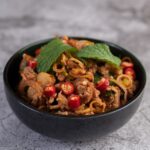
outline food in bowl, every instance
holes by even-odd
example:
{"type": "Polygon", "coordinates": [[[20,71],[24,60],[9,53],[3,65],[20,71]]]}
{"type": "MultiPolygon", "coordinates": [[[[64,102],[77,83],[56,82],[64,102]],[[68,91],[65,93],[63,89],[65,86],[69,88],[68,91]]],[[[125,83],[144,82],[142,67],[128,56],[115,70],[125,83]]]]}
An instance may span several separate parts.
{"type": "MultiPolygon", "coordinates": [[[[58,56],[58,51],[62,53],[63,49],[64,51],[73,53],[73,50],[75,50],[76,58],[83,62],[91,59],[98,64],[105,63],[111,64],[113,68],[122,68],[124,74],[125,72],[125,68],[132,68],[136,74],[136,76],[131,73],[134,77],[134,82],[138,82],[138,87],[136,84],[136,89],[131,97],[127,93],[128,96],[127,103],[120,105],[120,107],[100,113],[91,114],[75,114],[73,110],[68,111],[68,115],[59,115],[58,110],[51,110],[47,107],[43,108],[44,112],[38,105],[31,105],[32,100],[27,97],[26,89],[28,92],[28,87],[25,88],[22,95],[18,90],[19,86],[19,82],[21,82],[20,74],[22,71],[19,67],[20,63],[23,58],[23,53],[33,56],[31,58],[35,57],[35,50],[39,47],[41,52],[40,54],[44,57],[43,55],[49,56],[50,53],[47,50],[47,54],[42,54],[44,52],[43,45],[47,45],[50,41],[53,41],[53,39],[49,39],[38,41],[34,43],[29,44],[15,53],[8,61],[5,67],[3,76],[4,78],[4,85],[6,96],[11,108],[20,120],[31,129],[40,133],[47,136],[61,140],[67,140],[71,141],[82,140],[93,140],[99,138],[108,134],[118,129],[127,123],[133,116],[139,107],[142,100],[145,87],[146,83],[146,73],[144,68],[142,64],[139,59],[127,50],[113,43],[106,41],[91,38],[83,37],[72,37],[72,44],[75,39],[77,40],[82,40],[82,42],[76,43],[76,46],[81,44],[83,41],[87,40],[95,43],[96,47],[99,49],[100,45],[97,45],[99,43],[109,46],[109,48],[114,55],[119,57],[119,60],[111,56],[111,59],[107,57],[109,52],[108,50],[104,51],[106,52],[100,60],[101,52],[97,51],[96,55],[92,54],[91,52],[91,46],[88,52],[90,49],[90,58],[85,58],[77,53],[77,49],[72,46],[70,50],[66,50],[66,45],[62,48],[58,50],[58,49],[60,46],[60,41],[63,38],[57,38],[57,44],[58,46],[53,48],[58,56]],[[135,65],[125,65],[126,67],[121,63],[124,62],[131,62],[135,65]]],[[[54,58],[55,53],[51,52],[51,58],[52,59],[48,59],[48,63],[44,63],[45,65],[40,64],[45,59],[39,59],[38,56],[36,57],[37,65],[33,71],[37,74],[41,72],[50,73],[52,74],[54,72],[51,66],[51,60],[56,61],[54,58]]],[[[100,98],[104,101],[102,98],[102,93],[100,93],[100,98]]],[[[64,43],[67,39],[67,36],[63,41],[64,43]]],[[[95,51],[95,47],[93,47],[92,51],[95,51]]],[[[38,55],[39,51],[38,49],[36,53],[38,55]]],[[[25,67],[28,63],[24,63],[25,67]]],[[[93,79],[96,79],[96,74],[93,79]]],[[[114,77],[115,81],[118,78],[114,77]]],[[[56,38],[53,47],[56,42],[56,38]]],[[[67,48],[71,45],[67,45],[67,48]]],[[[58,82],[57,80],[54,85],[58,82]]],[[[110,81],[110,86],[112,83],[110,81]]],[[[50,48],[47,48],[51,51],[50,48]]],[[[95,83],[93,82],[95,86],[96,87],[95,83]]],[[[57,100],[55,103],[57,104],[57,100]]]]}
{"type": "Polygon", "coordinates": [[[22,60],[21,60],[19,73],[22,78],[19,83],[18,90],[21,96],[28,102],[35,107],[40,110],[45,110],[49,112],[54,114],[65,115],[72,115],[76,116],[83,115],[91,115],[103,113],[116,109],[123,106],[128,102],[131,97],[133,97],[138,86],[138,82],[136,78],[136,74],[134,70],[134,65],[131,58],[127,56],[122,58],[113,55],[110,50],[108,45],[104,43],[95,43],[88,40],[80,40],[69,38],[65,36],[61,38],[55,38],[45,45],[35,50],[35,55],[32,56],[26,53],[22,54],[22,60]]]}

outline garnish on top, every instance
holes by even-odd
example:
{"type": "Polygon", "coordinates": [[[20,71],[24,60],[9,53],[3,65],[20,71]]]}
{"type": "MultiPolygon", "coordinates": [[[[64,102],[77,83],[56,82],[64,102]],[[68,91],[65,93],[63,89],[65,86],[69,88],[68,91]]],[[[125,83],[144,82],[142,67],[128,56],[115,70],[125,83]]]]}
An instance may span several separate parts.
{"type": "Polygon", "coordinates": [[[54,63],[59,57],[63,52],[67,52],[74,53],[78,58],[91,59],[97,60],[99,61],[103,61],[111,64],[115,66],[115,67],[119,67],[119,66],[121,62],[120,58],[115,56],[111,53],[108,45],[104,44],[95,44],[91,43],[91,45],[86,46],[82,48],[79,50],[76,48],[64,43],[63,42],[61,39],[57,38],[55,38],[47,44],[41,48],[41,53],[38,55],[37,60],[38,64],[37,67],[37,71],[39,72],[43,71],[46,72],[50,71],[51,68],[54,63]]]}

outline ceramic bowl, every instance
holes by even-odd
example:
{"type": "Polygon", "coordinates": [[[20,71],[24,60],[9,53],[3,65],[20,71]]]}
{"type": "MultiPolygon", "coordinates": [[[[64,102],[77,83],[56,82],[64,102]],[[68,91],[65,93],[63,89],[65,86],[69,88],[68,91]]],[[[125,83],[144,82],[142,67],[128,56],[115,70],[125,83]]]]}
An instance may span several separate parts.
{"type": "Polygon", "coordinates": [[[22,54],[25,52],[33,56],[35,50],[50,41],[51,39],[44,40],[33,43],[28,45],[17,52],[10,58],[5,67],[3,76],[4,80],[5,92],[10,106],[18,118],[26,125],[30,128],[44,135],[54,138],[64,140],[76,140],[95,139],[101,137],[118,129],[128,122],[137,110],[141,102],[143,95],[144,89],[146,82],[146,75],[144,67],[135,55],[121,47],[113,43],[95,39],[83,37],[72,37],[78,39],[86,39],[98,43],[106,43],[110,48],[111,52],[115,55],[120,57],[124,56],[128,56],[132,59],[135,66],[136,75],[139,82],[139,87],[134,96],[130,99],[126,105],[110,112],[88,116],[80,116],[76,117],[70,116],[63,116],[52,114],[48,112],[39,111],[35,108],[29,104],[18,94],[17,90],[17,86],[19,82],[20,78],[18,70],[19,70],[19,65],[22,58],[22,54]]]}

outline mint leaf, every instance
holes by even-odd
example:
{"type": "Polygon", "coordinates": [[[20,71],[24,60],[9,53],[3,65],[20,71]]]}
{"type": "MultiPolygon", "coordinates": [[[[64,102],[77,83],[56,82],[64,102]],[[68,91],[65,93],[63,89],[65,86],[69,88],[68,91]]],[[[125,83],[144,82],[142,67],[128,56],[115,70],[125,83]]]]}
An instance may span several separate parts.
{"type": "Polygon", "coordinates": [[[51,68],[54,62],[56,62],[56,61],[60,56],[63,52],[67,51],[71,52],[75,52],[76,50],[77,49],[67,44],[65,44],[58,38],[56,38],[54,39],[47,44],[41,48],[41,53],[38,55],[37,60],[38,64],[37,67],[37,71],[40,72],[46,72],[50,71],[51,68]]]}
{"type": "Polygon", "coordinates": [[[113,55],[110,51],[109,47],[105,44],[97,44],[93,45],[87,46],[83,48],[76,54],[77,56],[77,57],[81,58],[85,58],[94,59],[106,62],[111,64],[115,66],[115,67],[119,67],[119,66],[121,62],[120,58],[117,57],[113,55]]]}

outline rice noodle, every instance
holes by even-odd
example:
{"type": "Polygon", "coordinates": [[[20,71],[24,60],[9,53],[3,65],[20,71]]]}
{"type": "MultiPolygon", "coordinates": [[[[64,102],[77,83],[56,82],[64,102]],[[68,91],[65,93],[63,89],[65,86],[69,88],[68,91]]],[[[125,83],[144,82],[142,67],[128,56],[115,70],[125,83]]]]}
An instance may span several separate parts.
{"type": "Polygon", "coordinates": [[[97,98],[92,101],[91,102],[89,106],[89,108],[90,108],[92,112],[96,113],[100,113],[105,111],[106,104],[103,102],[102,101],[100,98],[97,98]],[[94,106],[95,104],[96,106],[97,107],[94,106]]]}

